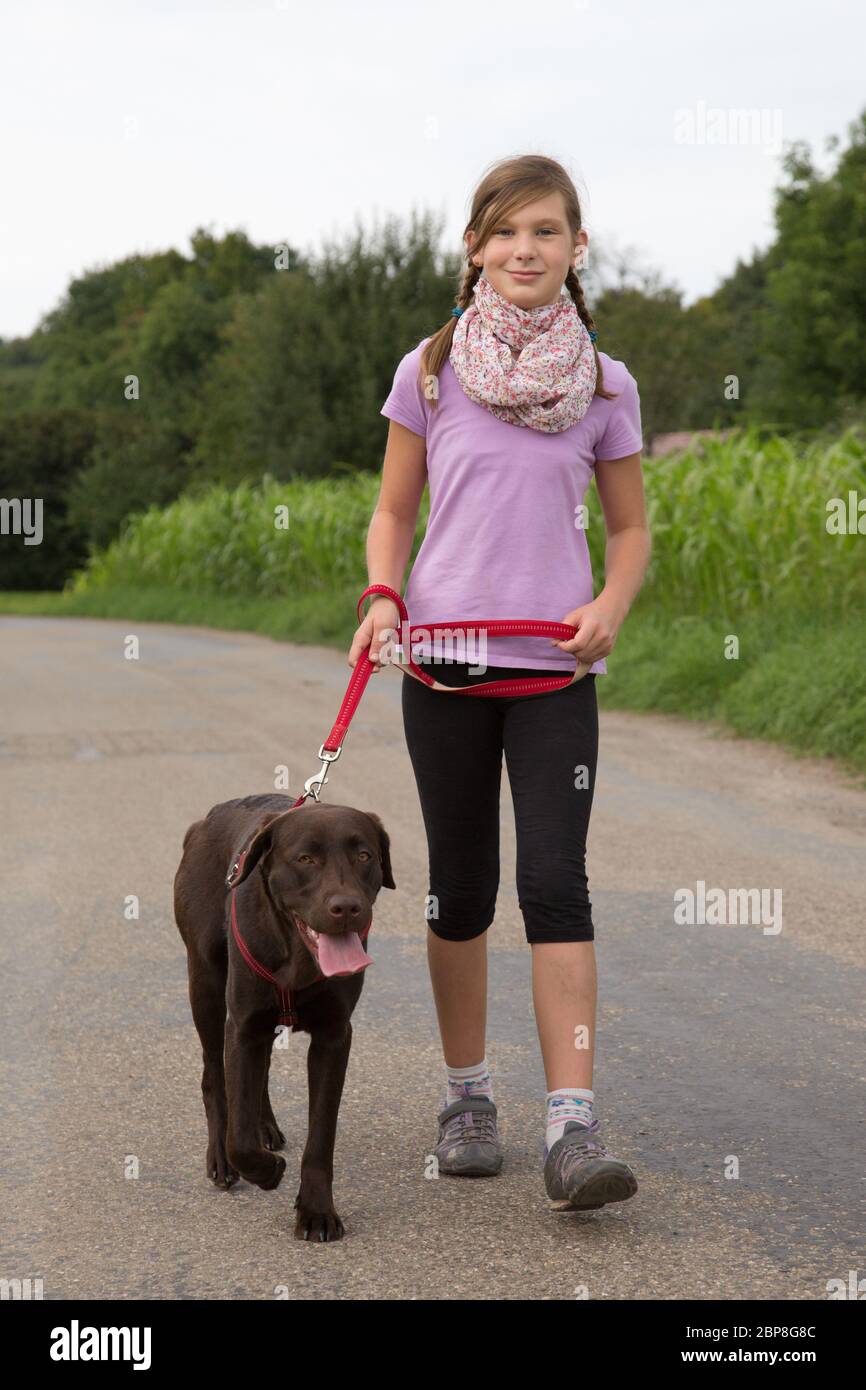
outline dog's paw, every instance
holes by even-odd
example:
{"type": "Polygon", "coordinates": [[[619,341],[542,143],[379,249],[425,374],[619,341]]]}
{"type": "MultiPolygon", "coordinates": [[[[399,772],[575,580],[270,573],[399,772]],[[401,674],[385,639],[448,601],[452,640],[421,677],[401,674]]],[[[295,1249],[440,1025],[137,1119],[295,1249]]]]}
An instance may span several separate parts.
{"type": "Polygon", "coordinates": [[[285,1171],[286,1163],[283,1158],[264,1149],[254,1149],[256,1150],[232,1151],[230,1156],[233,1163],[245,1180],[267,1191],[275,1189],[279,1184],[285,1171]]]}
{"type": "Polygon", "coordinates": [[[240,1175],[234,1167],[228,1162],[224,1143],[220,1142],[208,1145],[206,1160],[206,1173],[215,1186],[222,1189],[229,1189],[238,1181],[240,1175]]]}
{"type": "Polygon", "coordinates": [[[268,1118],[261,1121],[261,1142],[263,1147],[272,1151],[284,1148],[286,1143],[286,1138],[273,1119],[268,1118]]]}
{"type": "Polygon", "coordinates": [[[250,1179],[264,1190],[273,1190],[278,1186],[283,1177],[286,1167],[286,1161],[282,1157],[267,1152],[268,1164],[264,1164],[265,1152],[262,1156],[263,1160],[260,1171],[261,1175],[250,1179]]]}
{"type": "Polygon", "coordinates": [[[307,1205],[303,1204],[299,1193],[295,1200],[296,1216],[293,1233],[295,1238],[323,1243],[342,1239],[345,1233],[345,1229],[339,1216],[332,1206],[326,1211],[318,1211],[307,1205]]]}

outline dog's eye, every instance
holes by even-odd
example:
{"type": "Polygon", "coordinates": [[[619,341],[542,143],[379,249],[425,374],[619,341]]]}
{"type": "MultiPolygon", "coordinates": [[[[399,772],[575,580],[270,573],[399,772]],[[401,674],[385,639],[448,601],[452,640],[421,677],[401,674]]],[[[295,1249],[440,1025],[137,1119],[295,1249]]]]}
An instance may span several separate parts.
{"type": "Polygon", "coordinates": [[[298,856],[298,862],[314,862],[313,857],[310,855],[305,853],[298,856]]]}
{"type": "Polygon", "coordinates": [[[359,858],[366,861],[372,858],[372,855],[367,851],[359,851],[359,858]]]}

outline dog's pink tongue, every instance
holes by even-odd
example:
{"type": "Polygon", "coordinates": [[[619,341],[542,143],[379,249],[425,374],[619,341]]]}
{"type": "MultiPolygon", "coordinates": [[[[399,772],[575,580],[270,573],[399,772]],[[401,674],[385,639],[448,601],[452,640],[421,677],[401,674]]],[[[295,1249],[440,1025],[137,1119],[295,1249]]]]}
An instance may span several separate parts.
{"type": "Polygon", "coordinates": [[[327,977],[353,974],[373,963],[372,958],[368,956],[356,931],[339,935],[320,934],[318,941],[318,964],[323,975],[327,977]]]}

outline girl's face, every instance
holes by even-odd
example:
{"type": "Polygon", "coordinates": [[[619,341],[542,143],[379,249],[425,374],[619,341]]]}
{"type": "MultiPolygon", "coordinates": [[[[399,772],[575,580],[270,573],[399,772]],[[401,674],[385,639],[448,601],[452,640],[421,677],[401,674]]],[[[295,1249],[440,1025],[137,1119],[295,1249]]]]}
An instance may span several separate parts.
{"type": "MultiPolygon", "coordinates": [[[[525,205],[497,223],[484,247],[471,257],[498,293],[521,308],[531,308],[555,302],[560,295],[569,267],[574,265],[579,247],[588,245],[588,236],[584,228],[573,238],[566,217],[562,195],[558,192],[525,205]]],[[[466,235],[466,246],[471,250],[475,235],[471,230],[466,235]]]]}

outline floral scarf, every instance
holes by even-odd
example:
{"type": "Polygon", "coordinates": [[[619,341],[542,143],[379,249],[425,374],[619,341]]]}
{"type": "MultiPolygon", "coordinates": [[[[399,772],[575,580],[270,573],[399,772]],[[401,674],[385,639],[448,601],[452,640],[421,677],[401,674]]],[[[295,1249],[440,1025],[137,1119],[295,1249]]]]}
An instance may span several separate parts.
{"type": "Polygon", "coordinates": [[[560,432],[581,421],[595,393],[597,372],[594,348],[571,295],[563,292],[556,303],[523,309],[500,295],[483,275],[473,287],[474,301],[456,321],[450,355],[450,363],[466,396],[508,423],[549,433],[560,432]],[[515,358],[510,348],[519,350],[515,358]]]}

